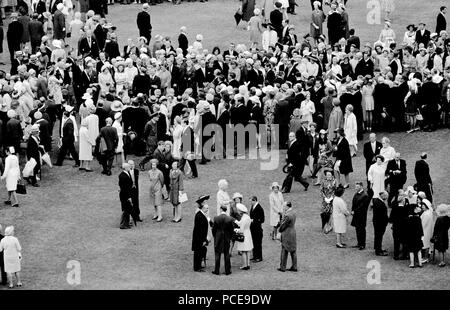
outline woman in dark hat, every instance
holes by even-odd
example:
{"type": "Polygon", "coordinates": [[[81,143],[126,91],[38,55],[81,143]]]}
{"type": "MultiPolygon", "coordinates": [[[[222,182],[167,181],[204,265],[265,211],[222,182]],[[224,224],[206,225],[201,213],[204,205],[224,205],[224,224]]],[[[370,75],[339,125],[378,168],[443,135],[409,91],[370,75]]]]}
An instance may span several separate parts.
{"type": "Polygon", "coordinates": [[[336,130],[337,136],[337,142],[334,148],[334,154],[336,161],[334,165],[334,169],[337,174],[336,180],[338,184],[341,184],[340,180],[340,176],[342,173],[345,177],[345,182],[344,189],[349,188],[349,173],[353,172],[352,163],[349,144],[345,137],[344,128],[340,128],[336,130]]]}

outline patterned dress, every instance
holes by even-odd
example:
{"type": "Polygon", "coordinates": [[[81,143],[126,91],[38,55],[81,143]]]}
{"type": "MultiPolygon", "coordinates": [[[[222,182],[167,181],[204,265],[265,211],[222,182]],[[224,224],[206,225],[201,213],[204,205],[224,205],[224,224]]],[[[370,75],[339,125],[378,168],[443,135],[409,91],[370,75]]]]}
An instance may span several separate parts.
{"type": "Polygon", "coordinates": [[[337,186],[336,181],[333,177],[331,180],[325,179],[322,182],[320,189],[320,194],[322,198],[322,202],[321,213],[331,214],[332,210],[332,205],[335,191],[337,186]]]}

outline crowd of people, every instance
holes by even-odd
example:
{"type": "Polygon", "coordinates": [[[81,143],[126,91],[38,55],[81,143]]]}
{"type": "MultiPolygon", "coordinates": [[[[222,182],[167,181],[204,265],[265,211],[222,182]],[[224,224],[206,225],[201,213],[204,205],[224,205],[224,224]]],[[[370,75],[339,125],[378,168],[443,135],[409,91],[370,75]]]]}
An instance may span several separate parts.
{"type": "MultiPolygon", "coordinates": [[[[211,124],[222,130],[239,125],[263,125],[269,134],[278,127],[277,143],[280,149],[287,149],[286,178],[282,184],[272,184],[270,199],[270,222],[272,239],[282,238],[282,258],[280,271],[285,271],[287,255],[291,253],[293,271],[297,270],[294,203],[284,201],[283,194],[290,192],[294,181],[299,181],[307,191],[309,184],[303,173],[307,166],[323,197],[321,218],[324,233],[334,229],[337,236],[336,246],[343,249],[348,217],[353,211],[352,225],[357,229],[358,248],[364,249],[367,208],[372,205],[376,214],[376,255],[385,255],[381,242],[386,225],[387,207],[393,208],[390,219],[394,226],[395,258],[400,258],[399,248],[415,255],[423,248],[425,257],[432,236],[439,252],[444,253],[448,246],[448,207],[432,204],[432,184],[425,153],[415,166],[416,180],[415,188],[404,190],[406,182],[405,164],[385,137],[381,146],[373,133],[364,147],[368,187],[365,191],[361,181],[354,184],[357,190],[350,212],[341,196],[350,186],[350,175],[353,171],[352,159],[356,154],[364,133],[426,130],[432,131],[449,125],[450,89],[450,38],[446,30],[446,6],[441,7],[435,33],[430,33],[425,24],[409,25],[401,43],[387,20],[377,42],[363,44],[350,24],[345,1],[312,1],[312,19],[310,32],[299,39],[290,19],[296,8],[277,1],[265,3],[263,8],[244,0],[242,12],[250,33],[250,45],[230,43],[224,51],[215,46],[211,51],[204,47],[203,35],[197,34],[193,42],[189,40],[187,27],[182,26],[176,39],[157,34],[153,38],[149,3],[144,3],[136,19],[139,37],[129,38],[125,46],[119,47],[116,27],[106,18],[107,6],[104,1],[11,1],[2,1],[17,6],[11,14],[6,34],[11,63],[10,72],[0,71],[1,102],[0,121],[2,146],[6,155],[4,174],[9,197],[5,203],[18,207],[17,183],[21,177],[18,157],[25,150],[28,183],[38,187],[43,163],[52,164],[49,153],[56,158],[55,166],[62,166],[68,152],[81,172],[92,172],[91,163],[95,157],[103,167],[102,174],[111,177],[113,161],[119,158],[123,169],[119,176],[120,198],[122,208],[121,229],[127,229],[140,221],[138,168],[145,170],[149,161],[150,203],[154,208],[153,220],[161,223],[164,200],[170,200],[174,210],[173,223],[182,221],[183,179],[186,174],[194,179],[198,177],[196,163],[207,164],[213,160],[227,157],[226,149],[235,142],[217,138],[203,129],[211,124]],[[210,141],[223,155],[211,159],[204,148],[210,141]],[[126,160],[129,155],[144,157],[138,164],[126,160]],[[436,214],[435,234],[423,223],[433,223],[436,214]],[[325,21],[329,30],[326,36],[323,30],[325,21]]],[[[198,200],[199,210],[196,215],[192,248],[194,252],[194,270],[199,271],[206,253],[208,225],[212,225],[217,261],[224,252],[226,273],[230,273],[229,255],[234,247],[229,245],[233,238],[243,259],[243,270],[249,269],[249,252],[253,250],[253,261],[261,261],[262,224],[265,217],[254,196],[249,212],[238,192],[229,200],[223,180],[215,219],[208,218],[206,196],[198,200]]],[[[419,255],[419,266],[425,261],[419,255]]]]}

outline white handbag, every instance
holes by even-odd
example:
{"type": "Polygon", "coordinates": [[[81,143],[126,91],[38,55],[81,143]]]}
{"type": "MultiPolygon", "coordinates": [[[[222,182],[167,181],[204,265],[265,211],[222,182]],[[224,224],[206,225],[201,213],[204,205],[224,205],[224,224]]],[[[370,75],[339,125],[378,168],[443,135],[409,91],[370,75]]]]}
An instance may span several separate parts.
{"type": "Polygon", "coordinates": [[[30,160],[26,163],[24,168],[22,172],[24,178],[25,177],[29,177],[33,175],[33,170],[34,168],[37,164],[36,160],[34,158],[30,158],[30,160]]]}
{"type": "Polygon", "coordinates": [[[188,201],[188,198],[186,193],[179,192],[179,201],[180,203],[184,203],[184,202],[188,201]]]}

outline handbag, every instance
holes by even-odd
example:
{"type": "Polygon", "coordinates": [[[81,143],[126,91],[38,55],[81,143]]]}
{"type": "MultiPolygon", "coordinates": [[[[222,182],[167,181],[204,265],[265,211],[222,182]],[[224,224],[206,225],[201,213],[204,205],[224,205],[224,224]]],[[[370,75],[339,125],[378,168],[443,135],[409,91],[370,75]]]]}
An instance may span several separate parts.
{"type": "Polygon", "coordinates": [[[233,235],[232,236],[232,240],[236,242],[244,242],[244,240],[245,238],[243,233],[239,231],[234,231],[233,235]]]}
{"type": "Polygon", "coordinates": [[[418,114],[416,114],[416,120],[421,121],[423,121],[423,115],[421,114],[419,110],[418,109],[418,114]]]}
{"type": "Polygon", "coordinates": [[[36,160],[34,158],[30,158],[30,160],[26,163],[24,168],[22,172],[24,177],[29,177],[33,175],[33,170],[34,168],[37,164],[36,160]]]}
{"type": "Polygon", "coordinates": [[[21,195],[27,194],[26,187],[26,186],[22,179],[19,179],[17,184],[16,193],[19,194],[23,194],[21,195]]]}
{"type": "Polygon", "coordinates": [[[188,199],[188,198],[186,193],[179,192],[179,203],[183,203],[189,200],[188,199]]]}

